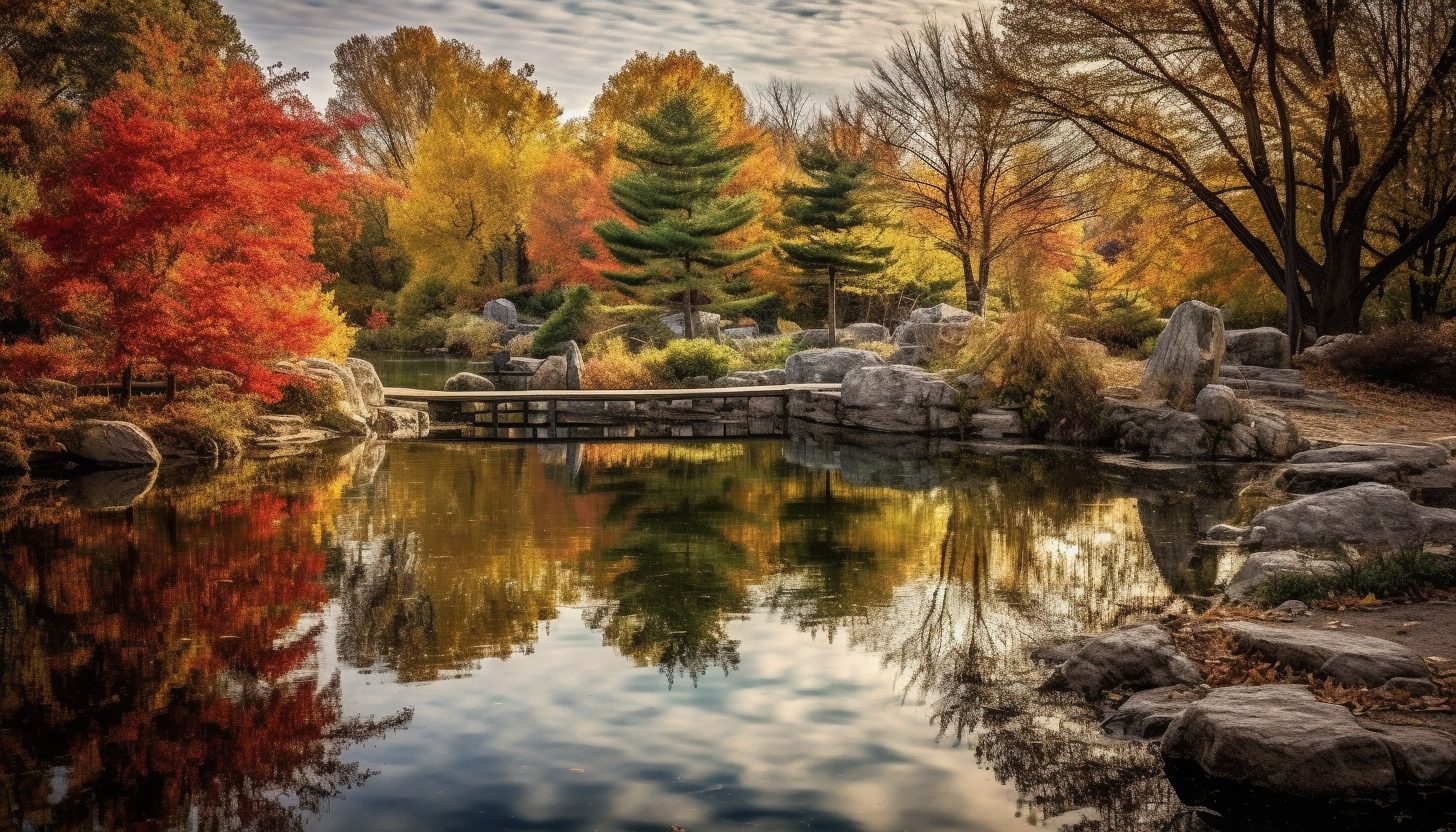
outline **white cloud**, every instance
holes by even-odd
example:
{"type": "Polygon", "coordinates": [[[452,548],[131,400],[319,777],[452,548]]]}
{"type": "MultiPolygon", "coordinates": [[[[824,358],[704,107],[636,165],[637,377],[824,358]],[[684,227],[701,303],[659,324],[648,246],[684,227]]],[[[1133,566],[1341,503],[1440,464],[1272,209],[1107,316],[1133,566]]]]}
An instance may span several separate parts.
{"type": "Polygon", "coordinates": [[[949,19],[975,7],[975,0],[741,0],[707,3],[697,0],[299,0],[239,0],[224,7],[238,19],[245,36],[258,49],[263,61],[306,70],[311,76],[304,89],[319,106],[332,94],[331,60],[333,47],[355,34],[383,35],[399,26],[429,25],[442,37],[458,38],[477,47],[488,58],[499,56],[536,65],[536,78],[555,92],[569,116],[584,113],[604,81],[638,50],[653,53],[692,48],[707,61],[732,71],[749,95],[775,75],[796,79],[819,100],[847,92],[901,30],[914,26],[930,12],[949,19]]]}

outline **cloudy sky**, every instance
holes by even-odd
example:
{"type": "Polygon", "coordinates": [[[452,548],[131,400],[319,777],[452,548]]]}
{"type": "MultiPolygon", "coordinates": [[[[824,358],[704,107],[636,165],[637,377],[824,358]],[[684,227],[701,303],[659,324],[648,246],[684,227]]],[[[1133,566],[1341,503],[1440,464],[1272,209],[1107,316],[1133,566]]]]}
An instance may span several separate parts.
{"type": "Polygon", "coordinates": [[[224,0],[224,8],[238,19],[246,38],[258,49],[265,65],[279,62],[311,73],[304,90],[321,107],[332,93],[332,48],[354,34],[384,35],[398,26],[429,25],[441,36],[461,39],[479,48],[488,59],[498,56],[536,65],[538,80],[554,91],[568,115],[583,114],[605,79],[637,51],[656,53],[679,49],[695,49],[705,60],[731,70],[750,96],[773,76],[792,77],[818,98],[846,92],[897,34],[933,12],[946,21],[975,6],[975,0],[224,0]]]}

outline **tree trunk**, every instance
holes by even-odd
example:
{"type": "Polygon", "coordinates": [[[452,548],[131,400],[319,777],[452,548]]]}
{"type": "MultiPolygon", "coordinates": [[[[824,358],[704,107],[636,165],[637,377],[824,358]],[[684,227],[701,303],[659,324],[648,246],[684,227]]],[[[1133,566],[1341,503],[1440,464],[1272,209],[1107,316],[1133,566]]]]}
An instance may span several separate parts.
{"type": "Polygon", "coordinates": [[[177,390],[177,377],[175,372],[166,373],[165,401],[168,405],[175,401],[177,390]]]}
{"type": "Polygon", "coordinates": [[[683,298],[684,320],[683,326],[684,338],[689,339],[696,338],[696,315],[693,303],[693,291],[690,289],[684,292],[683,298]]]}
{"type": "Polygon", "coordinates": [[[966,294],[966,301],[968,310],[983,315],[984,305],[979,297],[979,286],[969,252],[962,250],[960,256],[963,272],[963,277],[966,294]]]}
{"type": "Polygon", "coordinates": [[[532,283],[531,268],[527,246],[528,239],[523,228],[517,224],[514,235],[515,253],[515,279],[518,287],[526,287],[532,283]]]}
{"type": "Polygon", "coordinates": [[[837,347],[837,317],[836,294],[836,269],[830,268],[828,272],[828,322],[827,327],[828,335],[827,344],[830,349],[837,347]]]}
{"type": "Polygon", "coordinates": [[[133,366],[129,364],[124,367],[121,377],[120,406],[123,409],[127,409],[130,404],[132,395],[133,373],[133,366]]]}
{"type": "Polygon", "coordinates": [[[979,259],[977,283],[978,289],[977,297],[980,309],[973,310],[984,317],[989,283],[989,275],[991,264],[991,258],[989,254],[989,240],[987,240],[979,259]]]}

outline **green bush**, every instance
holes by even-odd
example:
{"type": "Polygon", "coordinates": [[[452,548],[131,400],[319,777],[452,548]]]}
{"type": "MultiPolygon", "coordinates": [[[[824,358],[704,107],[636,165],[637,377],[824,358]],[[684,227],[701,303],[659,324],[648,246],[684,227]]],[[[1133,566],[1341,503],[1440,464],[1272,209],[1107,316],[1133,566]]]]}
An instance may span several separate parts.
{"type": "Polygon", "coordinates": [[[500,340],[504,332],[504,328],[500,323],[487,320],[474,313],[462,312],[451,316],[445,323],[445,347],[453,353],[467,355],[474,358],[482,358],[501,350],[500,340]]]}
{"type": "Polygon", "coordinates": [[[417,351],[445,348],[448,334],[448,324],[447,319],[431,315],[410,326],[402,323],[375,329],[361,329],[356,333],[355,348],[362,351],[417,351]]]}
{"type": "Polygon", "coordinates": [[[1389,555],[1346,560],[1344,569],[1332,575],[1278,575],[1262,584],[1257,591],[1257,596],[1267,604],[1273,605],[1292,599],[1307,602],[1336,594],[1351,593],[1361,596],[1373,595],[1378,598],[1420,597],[1432,589],[1448,589],[1456,585],[1456,558],[1419,551],[1408,551],[1389,555]]]}
{"type": "Polygon", "coordinates": [[[569,290],[564,303],[553,312],[536,333],[532,351],[536,358],[546,358],[556,348],[568,341],[575,340],[579,343],[586,343],[590,334],[588,328],[594,314],[598,313],[601,306],[594,292],[586,285],[576,285],[569,290]]]}
{"type": "Polygon", "coordinates": [[[281,399],[269,407],[269,412],[274,414],[302,416],[307,420],[322,427],[344,433],[352,432],[355,426],[343,409],[345,393],[341,385],[336,381],[329,383],[316,383],[302,378],[291,381],[283,386],[281,399]]]}
{"type": "Polygon", "coordinates": [[[661,350],[645,351],[641,354],[643,362],[656,376],[682,381],[704,375],[712,380],[721,377],[739,364],[741,360],[739,353],[732,348],[703,339],[684,339],[672,341],[661,350]]]}
{"type": "Polygon", "coordinates": [[[789,355],[799,350],[792,339],[787,337],[770,337],[743,340],[736,343],[746,369],[759,370],[783,367],[789,355]]]}
{"type": "Polygon", "coordinates": [[[536,294],[517,302],[519,311],[521,315],[537,319],[543,319],[548,317],[566,301],[566,289],[558,286],[536,294]]]}
{"type": "Polygon", "coordinates": [[[1084,442],[1099,439],[1103,431],[1104,417],[1099,376],[1088,357],[1066,348],[1060,332],[1032,312],[1009,315],[998,329],[986,331],[973,338],[961,355],[960,363],[963,370],[982,375],[991,383],[991,393],[999,404],[1020,410],[1025,429],[1035,438],[1050,437],[1061,441],[1084,442]]]}
{"type": "Polygon", "coordinates": [[[775,292],[752,297],[719,302],[711,306],[710,310],[723,316],[726,321],[736,321],[746,317],[759,322],[772,322],[789,314],[790,310],[788,304],[775,292]]]}
{"type": "Polygon", "coordinates": [[[415,324],[427,316],[449,307],[454,299],[456,292],[445,278],[437,276],[424,276],[412,280],[398,293],[396,314],[400,322],[409,325],[415,324]]]}
{"type": "Polygon", "coordinates": [[[627,344],[640,348],[645,346],[664,347],[673,337],[672,333],[661,320],[664,311],[658,307],[646,305],[625,305],[616,307],[599,307],[597,313],[587,327],[595,337],[599,334],[623,338],[627,344]]]}
{"type": "Polygon", "coordinates": [[[250,433],[249,422],[261,409],[261,401],[255,396],[238,394],[226,383],[181,390],[173,402],[153,410],[144,409],[147,402],[134,402],[133,409],[127,412],[131,419],[153,438],[173,446],[212,456],[225,458],[235,456],[242,451],[242,440],[250,433]]]}

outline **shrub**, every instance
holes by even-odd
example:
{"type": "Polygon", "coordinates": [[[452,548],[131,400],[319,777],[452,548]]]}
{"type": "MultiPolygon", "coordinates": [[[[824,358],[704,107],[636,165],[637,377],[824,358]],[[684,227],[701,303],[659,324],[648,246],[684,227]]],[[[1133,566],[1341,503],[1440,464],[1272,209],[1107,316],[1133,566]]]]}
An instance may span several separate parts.
{"type": "Polygon", "coordinates": [[[1379,598],[1421,597],[1430,589],[1446,589],[1456,586],[1456,559],[1420,551],[1409,551],[1388,555],[1377,555],[1362,559],[1346,559],[1345,568],[1332,575],[1278,575],[1261,585],[1257,592],[1260,599],[1272,605],[1292,599],[1308,602],[1315,599],[1348,593],[1362,596],[1373,595],[1379,598]]]}
{"type": "Polygon", "coordinates": [[[512,338],[506,346],[507,351],[514,357],[522,357],[530,355],[534,341],[534,337],[529,334],[521,334],[512,338]]]}
{"type": "Polygon", "coordinates": [[[519,313],[537,319],[543,319],[548,317],[566,301],[566,289],[558,286],[536,294],[519,303],[519,313]]]}
{"type": "Polygon", "coordinates": [[[789,306],[779,294],[770,292],[766,294],[751,297],[719,302],[711,306],[711,310],[723,316],[725,320],[735,320],[741,323],[741,319],[749,319],[754,323],[761,321],[774,321],[789,313],[789,306]]]}
{"type": "Polygon", "coordinates": [[[1456,397],[1456,321],[1446,321],[1436,325],[1426,325],[1407,322],[1364,336],[1344,337],[1308,352],[1300,360],[1301,366],[1322,366],[1343,374],[1382,383],[1411,387],[1456,397]]]}
{"type": "Polygon", "coordinates": [[[1089,441],[1100,437],[1103,421],[1103,405],[1099,394],[1100,382],[1091,360],[1066,348],[1060,332],[1033,313],[1019,313],[1007,317],[999,329],[986,331],[975,336],[962,354],[961,366],[966,370],[985,376],[991,384],[992,394],[1001,405],[1019,409],[1027,431],[1034,437],[1050,437],[1065,441],[1089,441]]]}
{"type": "Polygon", "coordinates": [[[446,344],[448,323],[444,317],[432,316],[418,321],[412,325],[400,323],[377,329],[362,329],[356,333],[355,348],[366,351],[419,351],[444,348],[446,344]]]}
{"type": "Polygon", "coordinates": [[[181,391],[174,402],[154,409],[144,407],[150,402],[138,402],[128,414],[129,418],[157,441],[210,456],[229,458],[241,453],[242,441],[249,432],[249,421],[261,411],[262,403],[257,396],[238,394],[228,385],[215,384],[181,391]]]}
{"type": "Polygon", "coordinates": [[[670,342],[664,349],[642,353],[643,363],[658,376],[679,381],[701,376],[715,379],[722,376],[741,362],[741,356],[733,348],[703,339],[683,339],[670,342]]]}
{"type": "Polygon", "coordinates": [[[742,340],[736,343],[746,369],[760,370],[783,367],[789,355],[796,351],[794,343],[789,337],[768,337],[742,340]]]}
{"type": "Polygon", "coordinates": [[[455,292],[445,278],[438,276],[423,276],[412,280],[399,292],[397,302],[397,319],[406,324],[414,324],[429,315],[447,307],[455,296],[455,292]]]}
{"type": "Polygon", "coordinates": [[[469,355],[474,358],[481,358],[500,350],[500,339],[505,329],[500,323],[487,320],[476,314],[467,312],[453,314],[445,323],[445,346],[453,353],[469,355]]]}
{"type": "Polygon", "coordinates": [[[592,320],[588,323],[587,330],[593,335],[602,334],[622,337],[628,345],[639,347],[646,346],[663,347],[673,338],[673,334],[661,320],[663,312],[661,308],[645,305],[627,305],[615,307],[599,307],[592,320]]]}
{"type": "Polygon", "coordinates": [[[642,356],[633,354],[621,337],[612,337],[593,343],[592,353],[585,362],[581,371],[582,386],[587,389],[652,389],[665,386],[665,380],[645,364],[642,356]]]}
{"type": "Polygon", "coordinates": [[[302,378],[294,378],[282,387],[282,398],[267,408],[271,414],[298,415],[322,427],[341,432],[350,432],[353,428],[353,423],[343,409],[345,391],[336,380],[329,383],[318,383],[302,378]]]}
{"type": "Polygon", "coordinates": [[[576,285],[569,290],[564,303],[555,310],[536,333],[532,353],[539,358],[548,357],[553,349],[571,339],[583,343],[587,340],[589,323],[594,313],[598,312],[600,304],[594,292],[587,285],[576,285]]]}

